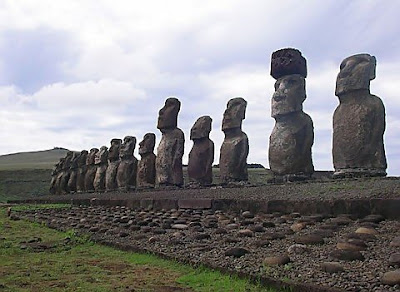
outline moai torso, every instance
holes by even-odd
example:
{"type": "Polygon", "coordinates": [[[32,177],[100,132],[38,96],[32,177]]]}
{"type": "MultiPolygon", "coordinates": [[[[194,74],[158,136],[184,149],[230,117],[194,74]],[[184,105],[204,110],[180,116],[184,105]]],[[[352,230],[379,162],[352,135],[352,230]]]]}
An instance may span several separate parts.
{"type": "Polygon", "coordinates": [[[49,189],[50,194],[55,194],[58,192],[57,187],[58,189],[57,182],[58,176],[62,169],[64,162],[65,158],[60,158],[59,162],[56,164],[52,172],[52,176],[49,189]]]}
{"type": "Polygon", "coordinates": [[[203,116],[198,119],[194,125],[191,130],[191,139],[194,143],[189,155],[188,170],[188,174],[190,183],[202,186],[206,186],[212,184],[213,177],[212,170],[212,165],[214,158],[214,144],[209,138],[209,134],[211,130],[211,125],[212,119],[208,116],[203,116]]]}
{"type": "Polygon", "coordinates": [[[301,180],[310,178],[314,170],[312,159],[311,150],[314,138],[313,123],[311,119],[307,114],[303,112],[303,103],[306,98],[305,82],[305,78],[307,74],[306,61],[299,51],[295,49],[283,49],[277,51],[272,54],[271,65],[271,75],[276,78],[275,89],[271,102],[271,115],[275,120],[275,126],[270,136],[269,153],[269,160],[270,168],[276,178],[282,177],[286,180],[301,180]]]}
{"type": "Polygon", "coordinates": [[[228,102],[226,111],[225,109],[222,125],[222,129],[225,133],[225,137],[220,150],[220,162],[219,160],[221,181],[223,184],[233,182],[244,182],[248,180],[247,162],[247,158],[249,151],[249,144],[247,136],[241,129],[242,120],[245,118],[245,113],[247,102],[242,98],[233,98],[228,102]]]}
{"type": "Polygon", "coordinates": [[[78,161],[80,153],[74,152],[73,155],[72,160],[71,158],[70,174],[68,182],[68,191],[69,193],[73,193],[76,192],[77,179],[78,173],[78,161]]]}
{"type": "Polygon", "coordinates": [[[105,183],[106,190],[109,191],[115,190],[118,188],[117,181],[117,175],[118,167],[120,163],[119,157],[119,153],[121,146],[122,140],[120,139],[112,139],[108,154],[108,164],[106,172],[105,183]]]}
{"type": "Polygon", "coordinates": [[[137,160],[133,155],[136,144],[136,138],[132,136],[126,136],[120,150],[119,157],[120,155],[120,163],[118,167],[117,176],[117,185],[120,190],[130,190],[135,188],[136,186],[137,160]]]}
{"type": "Polygon", "coordinates": [[[159,112],[158,124],[157,126],[163,134],[159,145],[157,149],[156,166],[156,180],[159,186],[182,186],[184,182],[183,180],[182,159],[184,152],[184,134],[177,126],[177,116],[180,109],[180,101],[175,98],[168,98],[165,103],[164,107],[159,112]]]}
{"type": "Polygon", "coordinates": [[[359,54],[345,59],[342,63],[340,72],[338,75],[336,87],[336,94],[339,98],[340,103],[335,112],[333,118],[333,159],[335,171],[334,177],[373,176],[385,176],[387,167],[383,140],[383,136],[385,129],[385,108],[380,98],[369,93],[369,81],[375,78],[375,70],[376,62],[375,57],[365,54],[359,54]]]}
{"type": "Polygon", "coordinates": [[[141,188],[151,188],[155,186],[156,170],[155,168],[156,158],[155,154],[153,153],[155,145],[155,135],[156,134],[152,133],[145,134],[143,140],[139,144],[139,152],[141,159],[138,164],[137,179],[137,186],[141,188]]]}
{"type": "Polygon", "coordinates": [[[86,162],[88,153],[89,152],[85,150],[81,151],[81,152],[77,162],[78,166],[77,178],[76,187],[76,191],[79,192],[84,192],[85,190],[85,177],[87,169],[86,162]]]}
{"type": "Polygon", "coordinates": [[[66,156],[65,159],[62,171],[60,173],[60,187],[59,185],[60,194],[65,194],[69,193],[68,184],[69,179],[70,175],[71,171],[70,173],[71,161],[73,156],[73,152],[71,151],[69,151],[66,156]]]}
{"type": "Polygon", "coordinates": [[[108,149],[106,146],[102,146],[99,151],[96,155],[95,160],[95,164],[97,167],[95,176],[93,184],[95,192],[96,191],[104,191],[105,189],[105,180],[107,168],[108,164],[107,165],[108,153],[108,149]]]}
{"type": "Polygon", "coordinates": [[[87,156],[86,163],[86,171],[84,181],[85,191],[89,192],[94,191],[94,185],[93,185],[97,169],[97,167],[95,164],[95,159],[96,155],[99,151],[100,150],[96,148],[92,148],[87,156]]]}

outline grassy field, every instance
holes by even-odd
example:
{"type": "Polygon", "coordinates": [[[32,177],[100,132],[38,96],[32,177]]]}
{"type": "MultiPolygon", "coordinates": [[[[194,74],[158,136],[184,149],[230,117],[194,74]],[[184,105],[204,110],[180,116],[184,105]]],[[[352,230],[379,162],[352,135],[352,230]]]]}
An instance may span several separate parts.
{"type": "MultiPolygon", "coordinates": [[[[252,284],[246,280],[226,275],[204,268],[196,268],[161,259],[151,255],[126,252],[95,244],[86,238],[77,236],[72,230],[67,232],[58,232],[36,223],[9,220],[6,216],[6,208],[2,207],[0,211],[0,291],[165,291],[270,291],[274,290],[252,284]]],[[[17,208],[27,208],[22,206],[17,208]]]]}

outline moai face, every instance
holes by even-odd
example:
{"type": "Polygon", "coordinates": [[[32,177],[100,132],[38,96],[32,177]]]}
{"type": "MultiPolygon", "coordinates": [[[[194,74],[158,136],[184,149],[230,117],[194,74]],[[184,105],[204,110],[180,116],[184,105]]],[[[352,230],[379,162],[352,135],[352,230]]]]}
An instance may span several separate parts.
{"type": "Polygon", "coordinates": [[[194,140],[209,137],[209,134],[211,130],[212,119],[208,116],[203,116],[197,119],[197,120],[191,129],[190,138],[192,140],[194,140]]]}
{"type": "Polygon", "coordinates": [[[92,148],[91,150],[90,148],[90,152],[87,156],[86,161],[86,165],[94,165],[95,163],[95,159],[96,155],[99,151],[100,150],[96,148],[92,148]]]}
{"type": "Polygon", "coordinates": [[[223,131],[235,128],[241,128],[242,120],[245,119],[245,114],[247,103],[243,98],[234,98],[230,100],[229,100],[228,104],[223,116],[222,127],[223,131]]]}
{"type": "Polygon", "coordinates": [[[110,161],[114,161],[118,159],[122,141],[121,139],[116,139],[116,138],[111,140],[111,145],[108,154],[108,158],[110,161]]]}
{"type": "Polygon", "coordinates": [[[139,153],[140,155],[148,153],[153,153],[155,145],[155,141],[156,137],[154,133],[146,133],[143,138],[143,139],[139,144],[139,153]]]}
{"type": "Polygon", "coordinates": [[[132,136],[126,136],[124,139],[122,146],[121,144],[120,154],[119,152],[120,158],[131,157],[133,156],[133,153],[135,149],[136,143],[136,138],[132,136]]]}
{"type": "Polygon", "coordinates": [[[77,164],[78,162],[78,167],[81,167],[85,165],[86,163],[88,152],[89,151],[83,150],[82,150],[79,156],[78,160],[77,164]]]}
{"type": "Polygon", "coordinates": [[[280,115],[284,115],[302,110],[302,104],[306,98],[305,83],[305,78],[298,74],[289,75],[282,77],[275,82],[275,91],[272,98],[271,105],[271,116],[275,118],[280,115]]]}
{"type": "Polygon", "coordinates": [[[95,163],[96,165],[100,164],[104,164],[107,163],[108,155],[108,148],[106,146],[102,146],[98,152],[96,153],[95,158],[95,163]]]}
{"type": "Polygon", "coordinates": [[[159,114],[157,128],[161,130],[166,129],[172,129],[177,127],[177,118],[180,108],[181,103],[180,102],[177,98],[168,98],[165,102],[164,108],[160,109],[159,114]]]}
{"type": "Polygon", "coordinates": [[[365,89],[369,90],[370,80],[374,80],[375,76],[376,62],[376,58],[368,54],[357,54],[349,57],[343,60],[340,66],[340,71],[337,77],[336,88],[335,92],[336,96],[339,96],[346,93],[351,92],[356,90],[365,89]]]}

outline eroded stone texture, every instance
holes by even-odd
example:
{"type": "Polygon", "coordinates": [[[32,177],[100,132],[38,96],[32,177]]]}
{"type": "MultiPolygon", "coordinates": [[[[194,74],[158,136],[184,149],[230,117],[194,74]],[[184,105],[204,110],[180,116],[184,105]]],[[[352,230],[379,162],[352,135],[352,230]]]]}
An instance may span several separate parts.
{"type": "Polygon", "coordinates": [[[73,156],[73,152],[72,151],[68,151],[65,158],[64,162],[63,167],[59,175],[59,187],[58,185],[59,194],[67,194],[69,191],[68,187],[68,183],[70,175],[71,160],[73,156]]]}
{"type": "Polygon", "coordinates": [[[87,156],[86,161],[86,172],[84,182],[85,187],[85,191],[89,192],[94,191],[94,185],[93,185],[97,169],[97,165],[95,165],[95,159],[96,155],[99,151],[100,150],[96,148],[92,148],[87,156]]]}
{"type": "Polygon", "coordinates": [[[118,188],[117,181],[117,175],[118,167],[120,163],[119,156],[122,141],[123,140],[115,138],[111,140],[111,145],[108,152],[108,164],[106,172],[105,183],[106,190],[109,191],[115,190],[118,188]]]}
{"type": "Polygon", "coordinates": [[[162,137],[159,145],[157,149],[156,166],[156,180],[159,186],[182,186],[183,182],[182,157],[184,153],[184,134],[181,129],[177,128],[177,118],[181,104],[179,100],[175,98],[168,98],[165,103],[164,107],[159,112],[158,123],[157,127],[162,133],[162,137]]]}
{"type": "Polygon", "coordinates": [[[248,137],[241,129],[243,119],[245,119],[245,113],[247,102],[241,97],[230,99],[227,104],[227,108],[224,113],[222,125],[222,131],[226,134],[220,151],[220,169],[221,183],[248,181],[247,160],[249,149],[248,137]]]}
{"type": "Polygon", "coordinates": [[[311,153],[314,138],[313,123],[311,119],[307,114],[303,112],[303,103],[306,98],[305,82],[305,78],[299,74],[293,74],[284,76],[278,79],[275,84],[275,90],[271,102],[271,115],[275,120],[275,125],[270,137],[269,152],[269,160],[270,168],[276,177],[284,177],[288,180],[299,180],[309,178],[314,171],[311,153]]]}
{"type": "Polygon", "coordinates": [[[95,156],[95,165],[97,166],[96,171],[96,172],[93,184],[95,192],[96,191],[104,191],[105,189],[105,180],[108,163],[107,164],[108,154],[108,149],[106,146],[102,146],[95,156]]]}
{"type": "Polygon", "coordinates": [[[213,177],[212,174],[212,164],[214,160],[214,143],[209,139],[209,135],[211,130],[212,119],[208,116],[202,116],[196,121],[191,130],[190,138],[194,143],[192,149],[189,154],[188,170],[188,174],[190,182],[201,185],[208,185],[212,184],[213,177]]]}
{"type": "Polygon", "coordinates": [[[136,158],[133,154],[135,149],[136,143],[136,138],[132,136],[126,136],[120,149],[119,155],[120,159],[120,163],[118,167],[117,176],[117,184],[119,189],[124,190],[128,190],[136,188],[136,182],[137,166],[138,162],[136,158]]]}
{"type": "Polygon", "coordinates": [[[374,95],[370,94],[370,81],[375,78],[376,58],[368,54],[357,54],[349,57],[343,60],[340,66],[340,71],[337,77],[336,88],[335,94],[338,96],[340,103],[336,109],[333,118],[333,161],[335,170],[334,177],[371,176],[385,176],[387,166],[383,140],[383,136],[385,129],[385,108],[380,98],[374,95]]]}
{"type": "Polygon", "coordinates": [[[286,49],[281,49],[273,53],[271,59],[271,76],[276,79],[280,78],[287,75],[298,74],[306,78],[307,76],[307,72],[306,59],[304,58],[299,50],[292,48],[284,48],[286,49]]]}
{"type": "Polygon", "coordinates": [[[139,144],[139,155],[142,157],[138,164],[137,181],[137,186],[141,188],[153,187],[155,186],[156,170],[155,165],[156,159],[156,155],[153,153],[155,145],[155,141],[156,137],[154,133],[146,133],[143,138],[143,139],[139,144]]]}
{"type": "Polygon", "coordinates": [[[56,194],[58,191],[57,179],[59,174],[61,171],[62,170],[65,159],[63,156],[62,158],[60,158],[59,162],[57,162],[53,169],[51,176],[51,178],[49,190],[50,194],[56,194]]]}
{"type": "Polygon", "coordinates": [[[78,160],[80,155],[81,154],[77,152],[73,152],[73,155],[71,159],[70,170],[70,174],[68,182],[68,191],[69,193],[73,193],[76,192],[77,179],[78,171],[78,160]]]}
{"type": "Polygon", "coordinates": [[[85,177],[87,169],[86,162],[88,154],[88,151],[86,150],[82,150],[80,153],[77,163],[78,169],[77,174],[76,191],[79,192],[84,192],[85,190],[85,177]]]}

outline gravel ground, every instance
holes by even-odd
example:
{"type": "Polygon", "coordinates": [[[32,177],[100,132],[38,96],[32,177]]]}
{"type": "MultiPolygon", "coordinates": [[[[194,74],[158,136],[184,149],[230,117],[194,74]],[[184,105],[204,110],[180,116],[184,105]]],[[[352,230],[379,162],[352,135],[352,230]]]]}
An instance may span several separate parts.
{"type": "MultiPolygon", "coordinates": [[[[158,189],[144,190],[126,193],[127,192],[86,193],[78,193],[61,196],[56,196],[60,199],[68,199],[72,198],[81,199],[96,197],[100,199],[125,199],[129,198],[140,199],[182,199],[205,198],[217,199],[256,200],[319,200],[346,199],[373,198],[393,198],[400,197],[400,178],[395,177],[391,178],[371,178],[349,179],[325,181],[315,181],[281,184],[249,185],[245,185],[241,187],[228,187],[214,186],[210,188],[194,189],[158,189]]],[[[39,197],[44,199],[48,198],[50,199],[55,198],[53,195],[48,197],[39,197]]]]}
{"type": "MultiPolygon", "coordinates": [[[[314,284],[324,287],[331,287],[346,291],[400,291],[399,277],[400,221],[386,220],[380,215],[371,215],[358,220],[347,214],[334,216],[316,214],[311,216],[305,216],[299,213],[285,214],[278,213],[270,214],[252,214],[247,211],[241,213],[191,209],[154,211],[150,210],[134,210],[124,207],[111,207],[94,206],[57,210],[45,209],[21,212],[11,216],[44,223],[51,227],[64,230],[73,228],[91,235],[93,239],[102,242],[127,244],[144,251],[160,253],[196,264],[202,263],[212,267],[218,267],[255,276],[264,276],[286,281],[291,281],[314,284]],[[398,271],[393,274],[387,272],[398,271]]],[[[364,195],[392,196],[398,192],[398,180],[362,180],[366,188],[364,195]],[[385,192],[389,185],[392,192],[385,192]]],[[[299,190],[312,184],[291,184],[264,187],[270,196],[282,196],[289,197],[294,189],[299,190]],[[270,193],[272,189],[279,193],[270,193]]],[[[344,193],[351,196],[357,196],[357,189],[352,187],[361,186],[356,182],[345,182],[344,193]]],[[[249,189],[243,189],[247,194],[253,192],[249,189]]],[[[330,188],[326,184],[324,192],[330,188]]],[[[242,190],[234,189],[237,194],[242,190]]],[[[325,186],[321,182],[318,187],[325,186]]],[[[339,192],[331,195],[337,196],[339,192]]]]}

